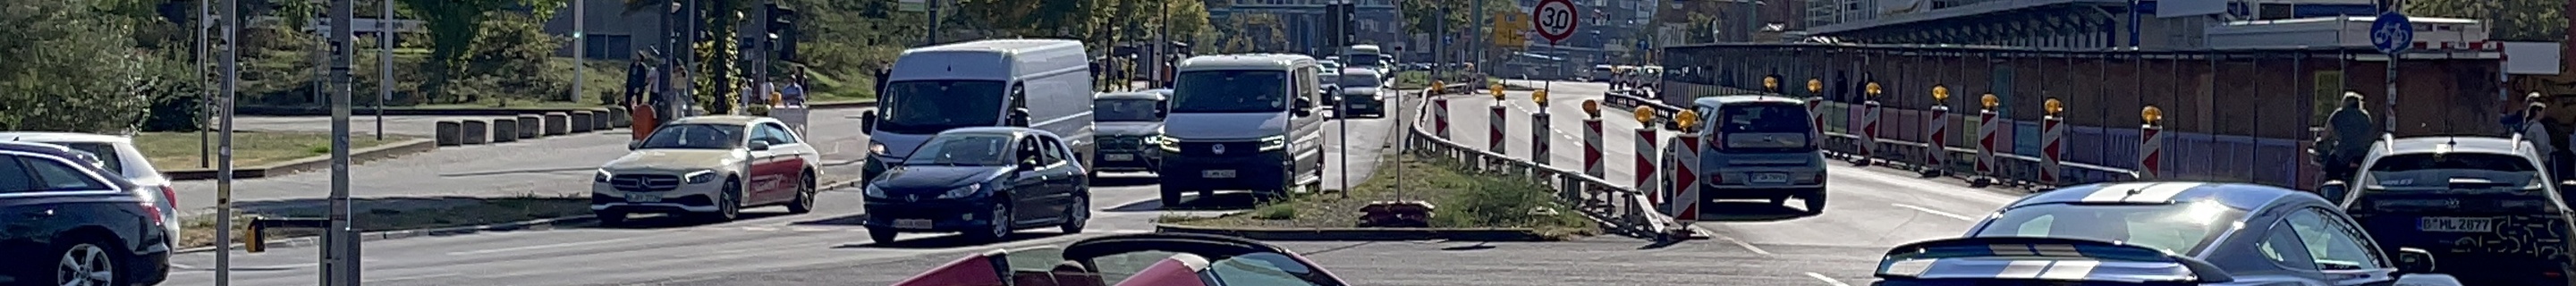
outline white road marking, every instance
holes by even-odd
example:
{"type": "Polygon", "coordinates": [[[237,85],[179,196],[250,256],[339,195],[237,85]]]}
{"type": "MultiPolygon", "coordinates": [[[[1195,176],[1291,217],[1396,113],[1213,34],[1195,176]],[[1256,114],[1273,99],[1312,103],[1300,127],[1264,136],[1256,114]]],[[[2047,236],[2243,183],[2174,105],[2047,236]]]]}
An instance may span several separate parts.
{"type": "Polygon", "coordinates": [[[1833,278],[1814,272],[1805,272],[1804,275],[1820,280],[1831,286],[1851,286],[1833,278]]]}
{"type": "Polygon", "coordinates": [[[503,248],[478,250],[474,251],[448,252],[447,255],[470,255],[524,250],[550,248],[585,245],[601,244],[626,241],[637,238],[621,238],[615,239],[591,241],[550,244],[503,248]]]}
{"type": "Polygon", "coordinates": [[[382,282],[391,281],[410,280],[458,276],[457,274],[447,273],[442,273],[438,274],[419,275],[409,276],[402,276],[386,278],[376,278],[364,279],[368,282],[382,282]]]}
{"type": "Polygon", "coordinates": [[[1721,237],[1721,238],[1748,250],[1765,256],[1772,256],[1773,254],[1742,240],[1730,237],[1721,237]]]}
{"type": "Polygon", "coordinates": [[[1973,217],[1934,210],[1929,208],[1906,204],[1890,204],[1897,207],[1912,209],[1921,212],[1967,221],[1978,221],[1973,217]]]}

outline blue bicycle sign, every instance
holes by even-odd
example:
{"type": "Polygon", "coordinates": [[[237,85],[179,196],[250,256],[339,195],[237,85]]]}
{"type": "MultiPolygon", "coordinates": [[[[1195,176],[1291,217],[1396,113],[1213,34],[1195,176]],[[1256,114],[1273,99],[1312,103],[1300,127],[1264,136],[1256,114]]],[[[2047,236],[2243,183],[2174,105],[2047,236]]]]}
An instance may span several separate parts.
{"type": "Polygon", "coordinates": [[[2392,11],[2379,15],[2371,25],[2371,40],[2374,48],[2383,53],[2393,55],[2404,53],[2413,46],[2414,32],[2409,18],[2401,13],[2392,11]]]}

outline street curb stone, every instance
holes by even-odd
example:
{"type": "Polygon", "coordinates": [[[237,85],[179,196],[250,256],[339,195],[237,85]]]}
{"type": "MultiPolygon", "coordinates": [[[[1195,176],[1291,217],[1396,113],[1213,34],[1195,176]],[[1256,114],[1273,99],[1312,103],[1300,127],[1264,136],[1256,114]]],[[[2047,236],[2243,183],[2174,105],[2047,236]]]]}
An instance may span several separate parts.
{"type": "MultiPolygon", "coordinates": [[[[361,162],[394,158],[405,155],[430,151],[438,148],[438,141],[434,139],[410,139],[378,146],[351,150],[350,157],[353,164],[361,162]]],[[[234,178],[256,178],[300,172],[328,167],[331,157],[325,156],[312,156],[261,166],[234,169],[234,178]]],[[[217,169],[181,169],[161,172],[172,181],[199,180],[215,179],[219,175],[217,169]]]]}

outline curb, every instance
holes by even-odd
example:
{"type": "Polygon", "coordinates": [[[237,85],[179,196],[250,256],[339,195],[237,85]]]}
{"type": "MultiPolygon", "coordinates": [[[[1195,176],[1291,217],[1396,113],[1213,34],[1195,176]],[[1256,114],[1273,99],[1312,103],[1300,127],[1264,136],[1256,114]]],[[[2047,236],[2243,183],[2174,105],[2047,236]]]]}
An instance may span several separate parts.
{"type": "Polygon", "coordinates": [[[1155,232],[1168,233],[1189,233],[1234,236],[1267,241],[1398,241],[1421,240],[1486,241],[1538,242],[1545,241],[1554,241],[1538,234],[1534,230],[1523,228],[1323,228],[1301,229],[1266,228],[1237,228],[1190,226],[1165,223],[1155,223],[1155,232]]]}
{"type": "MultiPolygon", "coordinates": [[[[541,114],[553,112],[570,112],[582,110],[590,110],[610,107],[606,105],[570,108],[562,107],[545,108],[533,107],[448,108],[421,108],[389,107],[382,109],[383,115],[394,116],[514,116],[522,114],[541,114]]],[[[331,109],[323,107],[293,106],[240,106],[237,110],[236,115],[261,116],[331,116],[331,109]]],[[[820,102],[808,105],[813,108],[838,108],[871,107],[875,101],[871,99],[833,102],[820,102]]],[[[362,107],[353,109],[354,113],[371,114],[377,110],[362,107]]]]}
{"type": "MultiPolygon", "coordinates": [[[[361,241],[387,240],[428,236],[442,236],[502,231],[547,230],[564,227],[586,225],[596,223],[597,217],[590,215],[573,216],[479,225],[368,232],[359,234],[361,241]]],[[[281,239],[268,241],[262,245],[271,248],[317,246],[320,242],[318,236],[309,236],[281,239]]],[[[172,254],[181,254],[213,251],[219,249],[237,249],[243,247],[244,243],[235,242],[220,246],[195,247],[173,251],[172,254]]],[[[818,191],[844,187],[856,184],[857,179],[837,182],[817,184],[818,191]]]]}
{"type": "MultiPolygon", "coordinates": [[[[399,142],[349,151],[352,164],[369,161],[388,159],[405,155],[430,151],[438,147],[434,139],[409,139],[399,142]]],[[[327,155],[306,157],[262,166],[234,169],[234,178],[257,178],[325,168],[329,166],[331,158],[327,155]]],[[[217,169],[181,169],[161,172],[164,176],[173,181],[200,180],[216,179],[220,175],[217,169]]]]}

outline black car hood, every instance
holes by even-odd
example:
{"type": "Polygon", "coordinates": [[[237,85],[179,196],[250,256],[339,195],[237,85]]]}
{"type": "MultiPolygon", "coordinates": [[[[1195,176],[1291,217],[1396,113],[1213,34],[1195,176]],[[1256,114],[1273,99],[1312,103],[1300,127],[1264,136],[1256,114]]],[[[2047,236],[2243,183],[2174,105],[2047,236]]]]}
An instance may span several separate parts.
{"type": "Polygon", "coordinates": [[[1150,122],[1141,122],[1096,122],[1095,126],[1096,134],[1104,136],[1133,136],[1150,135],[1162,129],[1163,123],[1158,121],[1150,122]]]}
{"type": "Polygon", "coordinates": [[[873,183],[875,187],[890,194],[914,193],[918,192],[937,193],[978,183],[987,182],[1008,173],[1012,168],[1004,166],[968,166],[964,167],[942,166],[903,166],[889,171],[873,183]]]}

